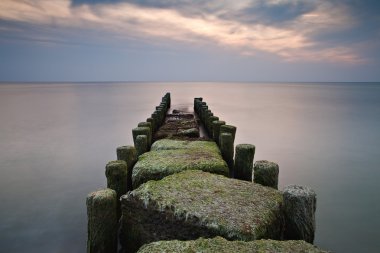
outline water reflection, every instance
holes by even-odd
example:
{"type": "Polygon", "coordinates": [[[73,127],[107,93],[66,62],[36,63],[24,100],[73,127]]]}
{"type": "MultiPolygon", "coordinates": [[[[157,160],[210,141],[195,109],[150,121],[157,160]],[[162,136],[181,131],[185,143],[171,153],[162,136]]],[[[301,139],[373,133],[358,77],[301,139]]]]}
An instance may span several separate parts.
{"type": "Polygon", "coordinates": [[[147,83],[109,83],[105,84],[0,84],[0,114],[2,121],[0,125],[0,198],[1,204],[0,241],[1,252],[85,252],[86,220],[85,197],[89,192],[105,186],[104,167],[107,161],[116,159],[115,150],[117,146],[132,144],[131,129],[148,118],[164,93],[170,90],[173,106],[192,109],[193,97],[203,96],[215,115],[238,128],[235,143],[251,143],[257,146],[255,160],[268,159],[280,164],[280,188],[291,183],[305,184],[315,189],[318,195],[316,245],[339,252],[373,252],[380,247],[378,236],[380,206],[376,198],[378,171],[380,152],[378,148],[380,120],[380,86],[372,84],[273,84],[189,83],[169,84],[147,83]]]}

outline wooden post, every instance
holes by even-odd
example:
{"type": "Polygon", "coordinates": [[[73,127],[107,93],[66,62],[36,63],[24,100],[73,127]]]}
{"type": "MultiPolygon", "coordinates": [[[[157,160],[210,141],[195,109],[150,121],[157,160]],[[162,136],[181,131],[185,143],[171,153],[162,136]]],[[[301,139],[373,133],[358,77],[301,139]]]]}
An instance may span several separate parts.
{"type": "Polygon", "coordinates": [[[149,127],[150,129],[150,135],[146,137],[148,137],[148,145],[150,142],[150,146],[152,143],[152,139],[153,133],[152,124],[149,122],[140,122],[138,125],[138,127],[149,127]]]}
{"type": "Polygon", "coordinates": [[[233,140],[234,142],[236,133],[236,127],[231,125],[221,125],[220,128],[220,135],[219,133],[220,137],[222,133],[231,133],[233,140]]]}
{"type": "Polygon", "coordinates": [[[117,159],[125,161],[127,164],[127,171],[128,169],[127,176],[127,191],[129,191],[133,189],[132,186],[132,175],[133,167],[137,161],[137,154],[136,150],[134,146],[122,146],[117,148],[117,159]]]}
{"type": "Polygon", "coordinates": [[[216,121],[213,121],[213,138],[216,143],[220,146],[219,140],[220,138],[220,127],[223,125],[225,125],[225,121],[221,121],[220,120],[216,121]]]}
{"type": "Polygon", "coordinates": [[[293,185],[289,185],[284,188],[283,194],[284,198],[285,218],[285,239],[290,240],[305,240],[306,242],[313,243],[314,239],[315,231],[315,221],[316,199],[316,195],[314,191],[310,188],[305,186],[293,185]]]}
{"type": "Polygon", "coordinates": [[[264,160],[260,160],[262,161],[256,161],[254,165],[254,182],[262,185],[265,186],[271,187],[275,189],[278,189],[278,182],[279,168],[278,164],[264,160]]]}
{"type": "Polygon", "coordinates": [[[237,144],[235,150],[234,172],[234,178],[242,180],[251,181],[252,181],[252,177],[253,163],[255,151],[255,146],[250,144],[237,144]]]}
{"type": "Polygon", "coordinates": [[[147,148],[150,148],[151,144],[149,141],[151,141],[150,130],[150,128],[148,127],[139,127],[132,129],[132,131],[133,136],[134,144],[137,150],[136,137],[139,135],[146,135],[147,137],[147,148]]]}
{"type": "Polygon", "coordinates": [[[146,135],[138,135],[136,138],[136,146],[137,155],[138,157],[144,153],[148,151],[148,139],[146,135]]]}
{"type": "Polygon", "coordinates": [[[117,205],[118,201],[116,192],[111,189],[105,189],[90,193],[87,197],[86,201],[88,221],[87,253],[117,253],[117,232],[118,228],[117,205]]]}
{"type": "Polygon", "coordinates": [[[219,117],[214,116],[210,116],[208,120],[207,125],[209,127],[207,127],[209,130],[209,137],[213,139],[213,121],[218,121],[219,119],[219,117]]]}
{"type": "Polygon", "coordinates": [[[233,177],[233,166],[234,162],[233,160],[234,150],[234,146],[232,136],[230,133],[222,133],[220,139],[220,147],[222,155],[228,166],[230,171],[230,177],[233,177]]]}
{"type": "Polygon", "coordinates": [[[127,189],[127,164],[125,161],[119,160],[115,160],[117,161],[111,161],[107,163],[106,167],[105,174],[107,178],[107,188],[109,188],[116,191],[117,195],[117,199],[118,199],[123,195],[126,193],[127,189]]]}
{"type": "Polygon", "coordinates": [[[152,140],[154,135],[154,134],[156,130],[156,124],[154,119],[152,118],[147,118],[147,119],[146,121],[151,123],[152,128],[151,126],[152,132],[152,140]]]}

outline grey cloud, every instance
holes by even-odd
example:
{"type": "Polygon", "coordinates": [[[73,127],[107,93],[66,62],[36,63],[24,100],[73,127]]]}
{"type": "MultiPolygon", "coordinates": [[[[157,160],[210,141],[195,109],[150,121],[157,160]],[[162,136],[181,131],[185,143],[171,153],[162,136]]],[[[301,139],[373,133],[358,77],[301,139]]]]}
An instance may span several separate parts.
{"type": "Polygon", "coordinates": [[[281,23],[295,19],[301,15],[311,11],[316,8],[319,1],[309,1],[305,0],[295,1],[281,1],[277,4],[273,4],[265,0],[242,0],[232,1],[210,0],[200,0],[196,1],[190,0],[72,0],[73,5],[83,4],[114,3],[118,3],[125,2],[134,4],[138,6],[145,7],[154,8],[173,9],[186,16],[192,16],[215,15],[220,18],[227,20],[231,20],[241,22],[247,24],[259,23],[260,24],[281,25],[281,23]]]}

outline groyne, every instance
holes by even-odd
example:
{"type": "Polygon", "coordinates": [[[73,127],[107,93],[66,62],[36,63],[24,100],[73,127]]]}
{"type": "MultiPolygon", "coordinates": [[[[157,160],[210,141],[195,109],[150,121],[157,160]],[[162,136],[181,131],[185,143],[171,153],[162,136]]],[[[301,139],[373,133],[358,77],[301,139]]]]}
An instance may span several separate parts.
{"type": "Polygon", "coordinates": [[[282,191],[277,190],[278,184],[279,167],[276,163],[264,160],[253,162],[256,148],[253,144],[235,144],[236,128],[214,114],[202,98],[194,98],[194,112],[171,110],[171,95],[167,92],[155,110],[145,122],[140,122],[132,131],[134,145],[116,148],[117,160],[108,162],[106,166],[107,189],[94,192],[87,197],[88,231],[87,252],[116,252],[119,244],[119,252],[181,252],[185,251],[228,252],[228,248],[239,248],[238,252],[282,252],[324,252],[312,245],[314,239],[315,225],[316,196],[313,190],[305,186],[290,185],[282,191]],[[202,126],[207,134],[201,136],[202,126]]]}

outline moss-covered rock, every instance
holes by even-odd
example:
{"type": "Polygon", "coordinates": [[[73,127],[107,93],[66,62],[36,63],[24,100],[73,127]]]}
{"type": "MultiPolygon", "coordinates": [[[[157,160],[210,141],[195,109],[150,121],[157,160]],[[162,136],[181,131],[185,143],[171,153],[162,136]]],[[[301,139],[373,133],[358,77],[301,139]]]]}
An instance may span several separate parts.
{"type": "Polygon", "coordinates": [[[185,113],[178,111],[175,114],[173,110],[173,114],[169,114],[167,115],[164,123],[155,134],[154,137],[155,140],[166,138],[181,137],[185,136],[193,138],[199,138],[199,127],[195,119],[194,115],[189,113],[185,113]]]}
{"type": "Polygon", "coordinates": [[[231,240],[243,240],[248,241],[262,238],[281,239],[284,225],[283,220],[282,206],[283,198],[281,192],[270,188],[244,181],[229,178],[197,170],[189,170],[172,175],[158,181],[149,181],[133,191],[122,196],[123,228],[122,242],[130,252],[134,252],[143,244],[155,241],[176,239],[183,240],[190,240],[202,237],[210,238],[219,235],[231,240]]]}
{"type": "Polygon", "coordinates": [[[201,150],[206,151],[212,153],[217,153],[221,155],[220,151],[218,147],[215,142],[211,141],[198,141],[182,140],[162,139],[152,143],[154,144],[150,147],[152,151],[165,150],[173,150],[184,149],[201,150]]]}
{"type": "Polygon", "coordinates": [[[191,128],[189,129],[179,130],[177,134],[177,135],[182,136],[198,138],[200,135],[200,133],[198,129],[196,128],[191,128]]]}
{"type": "Polygon", "coordinates": [[[163,178],[166,176],[186,170],[195,169],[228,176],[229,174],[229,170],[226,163],[223,159],[216,143],[208,141],[185,141],[162,139],[154,143],[151,148],[151,151],[140,156],[138,161],[133,168],[132,177],[133,188],[137,188],[141,184],[150,180],[158,180],[163,178]]]}
{"type": "Polygon", "coordinates": [[[251,242],[235,241],[229,241],[221,237],[216,237],[212,239],[206,239],[202,238],[191,241],[180,241],[176,240],[168,241],[161,241],[155,242],[142,246],[138,252],[139,253],[179,253],[188,252],[217,253],[229,253],[233,252],[246,253],[293,253],[297,252],[318,253],[326,253],[328,252],[319,249],[311,244],[307,243],[304,241],[285,241],[263,240],[259,240],[251,242]]]}

